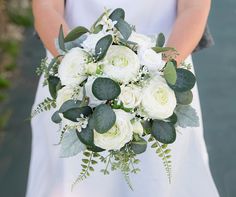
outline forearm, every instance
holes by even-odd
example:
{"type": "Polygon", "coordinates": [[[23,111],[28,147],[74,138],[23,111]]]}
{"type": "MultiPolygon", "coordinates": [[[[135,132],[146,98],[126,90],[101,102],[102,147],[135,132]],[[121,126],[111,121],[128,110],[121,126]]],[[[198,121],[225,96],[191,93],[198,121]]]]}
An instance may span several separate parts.
{"type": "Polygon", "coordinates": [[[197,45],[202,36],[203,33],[205,28],[208,16],[209,10],[208,8],[203,9],[202,6],[195,6],[187,8],[184,11],[180,10],[179,12],[175,23],[171,34],[168,40],[167,45],[173,47],[177,50],[179,54],[176,59],[177,59],[178,64],[184,60],[190,55],[197,45]]]}
{"type": "Polygon", "coordinates": [[[63,25],[63,27],[65,34],[68,32],[68,26],[65,21],[64,18],[64,8],[61,6],[54,6],[52,2],[51,4],[49,0],[48,3],[43,1],[37,0],[39,1],[35,0],[33,2],[33,10],[35,21],[35,27],[44,45],[53,55],[53,56],[57,56],[59,54],[58,53],[55,46],[55,40],[58,36],[60,25],[63,25]]]}

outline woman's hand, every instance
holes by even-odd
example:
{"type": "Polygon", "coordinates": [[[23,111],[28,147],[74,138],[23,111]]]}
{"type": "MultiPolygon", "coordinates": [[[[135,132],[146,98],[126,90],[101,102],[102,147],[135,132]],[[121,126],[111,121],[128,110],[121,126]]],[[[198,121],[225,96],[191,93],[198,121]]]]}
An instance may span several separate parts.
{"type": "Polygon", "coordinates": [[[64,0],[33,0],[33,11],[35,22],[35,27],[44,45],[54,56],[55,56],[59,55],[55,47],[55,40],[58,36],[60,25],[63,25],[63,27],[65,34],[69,31],[68,25],[66,23],[64,19],[64,0]]]}
{"type": "Polygon", "coordinates": [[[176,59],[177,59],[178,64],[179,63],[183,61],[190,55],[197,45],[201,38],[205,28],[210,9],[211,0],[178,0],[177,14],[177,18],[175,23],[171,34],[168,40],[167,45],[173,47],[177,50],[179,54],[176,59]]]}

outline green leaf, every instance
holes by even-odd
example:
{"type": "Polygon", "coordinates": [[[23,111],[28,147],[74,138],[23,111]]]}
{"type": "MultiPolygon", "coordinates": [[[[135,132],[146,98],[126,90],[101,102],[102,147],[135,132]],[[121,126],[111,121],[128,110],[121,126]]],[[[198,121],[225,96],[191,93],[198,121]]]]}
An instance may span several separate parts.
{"type": "Polygon", "coordinates": [[[169,121],[173,124],[176,124],[178,119],[176,114],[174,112],[171,117],[170,115],[169,119],[168,117],[167,120],[169,121]]]}
{"type": "Polygon", "coordinates": [[[86,147],[82,142],[81,143],[77,136],[75,130],[71,130],[71,131],[65,133],[63,138],[62,139],[60,153],[60,157],[64,157],[63,158],[74,156],[83,151],[87,148],[86,147]]]}
{"type": "Polygon", "coordinates": [[[161,121],[163,120],[154,120],[152,126],[152,130],[151,132],[155,139],[162,143],[166,144],[170,144],[174,142],[176,139],[176,132],[174,127],[172,123],[161,121]]]}
{"type": "Polygon", "coordinates": [[[145,129],[146,133],[150,134],[152,126],[152,122],[151,121],[147,121],[147,120],[140,123],[142,124],[144,131],[145,129]]]}
{"type": "Polygon", "coordinates": [[[164,69],[164,77],[169,84],[174,85],[176,83],[177,77],[176,69],[174,64],[172,64],[174,63],[170,61],[168,62],[167,63],[164,69]]]}
{"type": "Polygon", "coordinates": [[[191,90],[183,92],[175,92],[176,97],[177,101],[178,104],[187,105],[191,104],[193,99],[193,94],[191,90]]]}
{"type": "Polygon", "coordinates": [[[102,100],[112,100],[116,98],[120,95],[121,90],[119,84],[116,82],[109,78],[104,78],[100,77],[94,80],[92,87],[92,92],[97,99],[102,100]]]}
{"type": "Polygon", "coordinates": [[[165,37],[163,33],[161,33],[158,35],[156,47],[163,47],[165,43],[165,37]]]}
{"type": "Polygon", "coordinates": [[[132,141],[131,145],[131,149],[133,150],[135,154],[140,154],[146,151],[147,147],[147,143],[145,139],[141,138],[137,139],[139,140],[132,141]]]}
{"type": "Polygon", "coordinates": [[[98,33],[103,29],[103,25],[100,24],[98,25],[94,28],[93,33],[96,34],[98,33]]]}
{"type": "Polygon", "coordinates": [[[113,41],[113,39],[111,35],[107,35],[105,36],[98,41],[95,47],[95,57],[96,61],[98,61],[102,60],[105,56],[107,52],[113,41]]]}
{"type": "Polygon", "coordinates": [[[59,48],[63,51],[66,51],[65,46],[64,34],[63,30],[63,26],[61,25],[60,27],[58,39],[59,48]]]}
{"type": "Polygon", "coordinates": [[[73,29],[73,30],[69,32],[67,36],[65,37],[64,41],[67,42],[73,41],[75,40],[84,34],[90,31],[86,28],[82,26],[79,26],[73,29]]]}
{"type": "Polygon", "coordinates": [[[196,80],[196,79],[193,73],[190,71],[186,69],[180,68],[179,68],[176,70],[177,74],[177,79],[175,84],[173,85],[169,84],[170,87],[174,90],[178,92],[184,92],[190,90],[194,87],[196,80]]]}
{"type": "Polygon", "coordinates": [[[81,117],[82,114],[83,116],[88,117],[91,113],[92,115],[92,110],[89,106],[85,106],[83,107],[73,108],[68,110],[64,112],[63,113],[64,118],[68,119],[74,122],[78,122],[78,120],[77,119],[81,117]]]}
{"type": "Polygon", "coordinates": [[[53,122],[57,124],[61,122],[62,120],[59,114],[59,111],[57,111],[52,115],[51,119],[53,122]]]}
{"type": "Polygon", "coordinates": [[[61,83],[60,78],[53,76],[49,76],[48,81],[49,90],[50,94],[52,97],[52,98],[56,99],[57,95],[57,91],[61,88],[61,83]]]}
{"type": "Polygon", "coordinates": [[[83,131],[78,132],[77,130],[77,135],[81,142],[84,144],[88,146],[94,146],[94,134],[93,130],[88,127],[85,128],[81,130],[83,131]]]}
{"type": "Polygon", "coordinates": [[[95,108],[94,114],[93,112],[94,124],[95,130],[99,133],[103,134],[104,133],[105,133],[112,128],[116,121],[116,115],[115,113],[110,106],[105,104],[102,104],[95,108]]]}
{"type": "Polygon", "coordinates": [[[130,36],[132,32],[132,28],[131,27],[127,22],[122,19],[120,19],[115,25],[115,26],[117,29],[121,34],[125,40],[129,40],[128,39],[130,36]]]}
{"type": "Polygon", "coordinates": [[[113,21],[117,21],[117,23],[120,19],[124,20],[125,18],[125,12],[122,8],[118,8],[116,9],[110,14],[109,18],[113,21]]]}
{"type": "Polygon", "coordinates": [[[175,111],[178,117],[178,119],[177,123],[180,127],[184,128],[189,127],[199,127],[200,123],[198,115],[195,109],[193,108],[189,105],[177,105],[175,111]]]}
{"type": "Polygon", "coordinates": [[[63,113],[69,110],[70,109],[76,108],[80,107],[81,103],[81,101],[69,100],[65,102],[64,102],[60,108],[59,111],[59,113],[63,113]]]}
{"type": "Polygon", "coordinates": [[[159,53],[169,51],[175,51],[175,49],[171,47],[152,47],[153,50],[157,53],[159,53]]]}

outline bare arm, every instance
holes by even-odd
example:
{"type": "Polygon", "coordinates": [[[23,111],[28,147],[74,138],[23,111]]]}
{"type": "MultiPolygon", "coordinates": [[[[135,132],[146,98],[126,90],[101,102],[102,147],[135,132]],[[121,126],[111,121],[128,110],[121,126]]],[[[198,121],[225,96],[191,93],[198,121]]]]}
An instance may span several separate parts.
{"type": "Polygon", "coordinates": [[[180,55],[177,58],[177,62],[179,63],[186,59],[192,52],[198,43],[202,36],[207,20],[210,8],[211,0],[178,0],[177,17],[176,21],[174,25],[173,30],[171,34],[167,43],[167,46],[170,46],[176,48],[180,55]]]}
{"type": "Polygon", "coordinates": [[[59,55],[55,47],[55,40],[58,36],[59,28],[62,23],[65,34],[68,32],[69,28],[64,19],[64,0],[33,0],[33,12],[35,20],[35,27],[44,45],[54,56],[55,56],[59,55]]]}

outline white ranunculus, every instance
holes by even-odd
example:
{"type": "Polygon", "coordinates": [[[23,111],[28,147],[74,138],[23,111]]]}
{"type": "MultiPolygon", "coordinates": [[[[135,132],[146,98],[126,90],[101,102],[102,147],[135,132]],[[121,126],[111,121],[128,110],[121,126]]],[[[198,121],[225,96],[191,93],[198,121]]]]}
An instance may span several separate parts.
{"type": "Polygon", "coordinates": [[[161,69],[162,69],[165,63],[162,59],[162,54],[160,53],[156,53],[153,49],[149,48],[149,49],[144,48],[140,48],[138,51],[138,55],[141,65],[145,65],[151,73],[153,71],[157,71],[161,69]]]}
{"type": "Polygon", "coordinates": [[[145,35],[137,33],[134,30],[128,40],[133,42],[137,43],[139,48],[150,48],[155,46],[155,44],[152,40],[151,37],[149,37],[145,35]]]}
{"type": "Polygon", "coordinates": [[[88,34],[86,38],[81,45],[84,49],[85,50],[88,52],[93,53],[91,54],[95,54],[95,48],[98,41],[105,36],[109,34],[109,33],[101,31],[96,34],[88,34]]]}
{"type": "Polygon", "coordinates": [[[136,120],[135,119],[132,123],[133,128],[133,132],[140,135],[141,136],[142,136],[144,131],[143,128],[142,124],[138,121],[136,120]]]}
{"type": "Polygon", "coordinates": [[[176,99],[174,91],[168,86],[166,82],[163,78],[159,76],[155,76],[145,88],[144,86],[143,93],[142,105],[144,110],[150,118],[155,119],[165,119],[171,116],[176,106],[176,99]]]}
{"type": "Polygon", "coordinates": [[[118,150],[124,146],[127,143],[132,140],[133,134],[133,127],[131,123],[132,116],[128,113],[123,111],[124,110],[114,110],[116,115],[116,122],[114,126],[106,133],[105,134],[101,134],[95,131],[94,132],[94,144],[97,146],[107,150],[118,150]]]}
{"type": "Polygon", "coordinates": [[[129,108],[134,108],[141,104],[142,97],[141,88],[138,87],[134,85],[130,85],[126,86],[122,85],[121,88],[121,92],[118,98],[120,100],[121,100],[124,106],[124,107],[129,108]]]}
{"type": "Polygon", "coordinates": [[[138,74],[140,67],[140,63],[138,58],[136,54],[130,49],[124,46],[122,46],[112,45],[109,49],[104,59],[104,71],[103,69],[104,74],[113,79],[119,82],[123,83],[127,83],[132,80],[135,79],[138,74]]]}
{"type": "Polygon", "coordinates": [[[86,77],[84,71],[84,65],[87,61],[88,57],[88,54],[80,48],[78,47],[71,49],[65,56],[62,61],[60,65],[59,64],[58,74],[61,80],[63,86],[64,85],[72,85],[79,84],[86,79],[86,77]]]}
{"type": "Polygon", "coordinates": [[[92,77],[88,77],[88,79],[85,85],[85,88],[86,96],[89,97],[89,106],[91,107],[95,107],[105,102],[106,101],[102,101],[98,99],[93,95],[92,91],[92,87],[93,83],[96,78],[97,77],[90,76],[92,77]]]}

